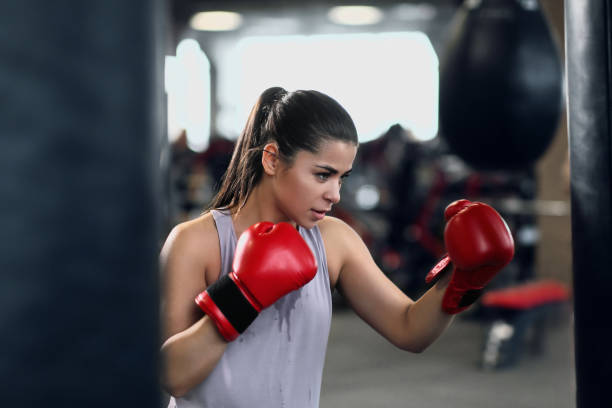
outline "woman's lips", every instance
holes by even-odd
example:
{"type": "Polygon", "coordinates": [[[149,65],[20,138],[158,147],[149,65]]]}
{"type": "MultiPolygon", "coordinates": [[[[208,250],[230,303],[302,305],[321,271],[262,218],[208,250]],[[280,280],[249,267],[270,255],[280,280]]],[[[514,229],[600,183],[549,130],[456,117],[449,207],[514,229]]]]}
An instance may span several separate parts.
{"type": "Polygon", "coordinates": [[[314,214],[317,219],[323,219],[325,217],[326,211],[320,211],[315,209],[311,209],[311,210],[314,214]]]}

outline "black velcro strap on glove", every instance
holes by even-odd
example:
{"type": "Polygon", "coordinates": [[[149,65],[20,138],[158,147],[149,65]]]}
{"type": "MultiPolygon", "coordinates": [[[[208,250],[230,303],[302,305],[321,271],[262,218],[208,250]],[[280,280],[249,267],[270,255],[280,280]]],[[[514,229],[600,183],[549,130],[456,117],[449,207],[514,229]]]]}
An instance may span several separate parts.
{"type": "Polygon", "coordinates": [[[467,290],[462,296],[458,306],[460,307],[464,307],[468,306],[472,304],[479,298],[482,293],[482,289],[473,289],[471,290],[467,290]]]}
{"type": "Polygon", "coordinates": [[[218,279],[215,283],[208,287],[206,291],[215,304],[236,330],[239,333],[243,333],[246,329],[254,320],[258,315],[257,311],[242,294],[240,290],[228,275],[224,275],[218,279]]]}

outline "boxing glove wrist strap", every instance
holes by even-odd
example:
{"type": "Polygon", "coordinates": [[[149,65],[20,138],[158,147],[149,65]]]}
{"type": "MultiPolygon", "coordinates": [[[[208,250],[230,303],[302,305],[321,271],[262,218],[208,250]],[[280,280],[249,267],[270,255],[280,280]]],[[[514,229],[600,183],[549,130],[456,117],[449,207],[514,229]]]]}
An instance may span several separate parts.
{"type": "Polygon", "coordinates": [[[444,296],[442,304],[442,308],[446,313],[455,314],[462,312],[474,303],[480,296],[482,292],[482,289],[457,290],[451,286],[449,286],[444,296]]]}
{"type": "Polygon", "coordinates": [[[224,275],[213,284],[207,288],[206,292],[212,301],[226,319],[238,333],[242,333],[254,320],[257,316],[258,312],[244,296],[238,287],[228,275],[224,275]]]}

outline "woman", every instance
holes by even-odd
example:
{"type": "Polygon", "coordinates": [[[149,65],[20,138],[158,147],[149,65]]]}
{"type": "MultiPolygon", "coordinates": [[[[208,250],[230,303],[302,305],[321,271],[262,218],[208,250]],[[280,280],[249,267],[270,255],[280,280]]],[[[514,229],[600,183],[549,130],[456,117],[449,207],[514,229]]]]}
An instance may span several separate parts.
{"type": "MultiPolygon", "coordinates": [[[[165,364],[163,383],[177,407],[318,407],[322,373],[331,319],[331,290],[338,289],[358,315],[395,346],[408,351],[420,352],[432,343],[450,323],[453,314],[468,306],[459,302],[468,289],[481,287],[506,262],[505,258],[493,268],[489,268],[469,287],[449,284],[458,274],[446,274],[416,302],[399,290],[378,268],[360,237],[343,221],[324,215],[339,201],[342,182],[350,173],[358,146],[357,133],[349,114],[332,98],[316,91],[287,92],[281,88],[269,88],[260,96],[237,143],[222,185],[208,213],[173,228],[162,250],[161,257],[166,276],[164,290],[164,341],[162,351],[165,364]]],[[[499,225],[497,235],[489,239],[497,245],[494,252],[508,252],[507,228],[502,232],[499,225]]],[[[481,254],[475,265],[471,257],[465,257],[465,269],[478,269],[485,256],[481,254]]],[[[463,201],[447,214],[449,219],[473,204],[463,201]]],[[[477,215],[476,225],[483,219],[496,225],[501,222],[477,215]]],[[[458,258],[461,251],[474,252],[472,247],[457,249],[458,258]]]]}

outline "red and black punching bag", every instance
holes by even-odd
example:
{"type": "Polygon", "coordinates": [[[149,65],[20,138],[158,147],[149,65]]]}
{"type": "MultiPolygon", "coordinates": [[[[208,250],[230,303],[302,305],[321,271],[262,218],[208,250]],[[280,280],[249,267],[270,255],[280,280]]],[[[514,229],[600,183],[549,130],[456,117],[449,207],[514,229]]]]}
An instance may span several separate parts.
{"type": "Polygon", "coordinates": [[[440,134],[453,152],[474,168],[486,170],[507,170],[523,168],[537,160],[547,149],[554,136],[563,107],[561,62],[546,21],[537,0],[466,0],[460,8],[452,23],[449,41],[441,58],[440,75],[440,134]]]}

